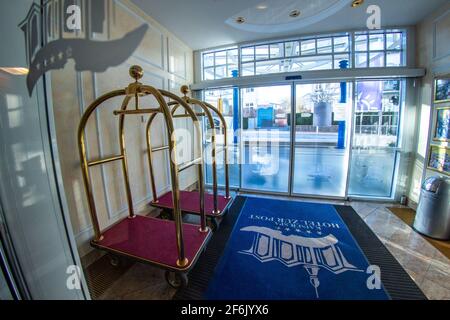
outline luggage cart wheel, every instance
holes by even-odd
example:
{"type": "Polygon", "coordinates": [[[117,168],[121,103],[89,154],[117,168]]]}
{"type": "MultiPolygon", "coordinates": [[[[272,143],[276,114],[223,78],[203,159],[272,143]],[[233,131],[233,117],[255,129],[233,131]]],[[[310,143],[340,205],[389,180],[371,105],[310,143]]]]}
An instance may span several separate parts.
{"type": "Polygon", "coordinates": [[[186,287],[188,283],[188,277],[186,273],[175,272],[169,271],[165,271],[165,278],[168,284],[172,287],[176,289],[184,287],[186,287]]]}
{"type": "Polygon", "coordinates": [[[110,260],[110,262],[111,266],[115,267],[119,267],[121,264],[121,258],[115,255],[110,254],[109,256],[110,260]]]}
{"type": "Polygon", "coordinates": [[[165,209],[163,209],[160,214],[159,218],[165,220],[173,220],[173,216],[171,210],[165,209]]]}

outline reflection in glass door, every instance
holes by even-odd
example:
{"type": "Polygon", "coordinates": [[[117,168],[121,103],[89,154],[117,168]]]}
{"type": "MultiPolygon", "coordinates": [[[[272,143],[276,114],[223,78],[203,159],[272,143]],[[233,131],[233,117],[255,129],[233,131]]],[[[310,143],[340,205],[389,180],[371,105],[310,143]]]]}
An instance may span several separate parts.
{"type": "Polygon", "coordinates": [[[291,85],[283,85],[279,86],[257,87],[241,89],[241,115],[242,119],[241,144],[241,162],[242,188],[258,191],[287,193],[289,189],[290,151],[291,137],[289,120],[291,109],[291,85]]]}
{"type": "Polygon", "coordinates": [[[401,86],[402,80],[378,80],[376,81],[357,81],[355,93],[356,107],[354,119],[354,130],[349,187],[349,195],[377,197],[391,197],[396,165],[400,115],[402,100],[401,86]]]}
{"type": "MultiPolygon", "coordinates": [[[[236,109],[234,105],[238,103],[237,94],[238,88],[223,88],[221,89],[209,89],[204,91],[204,100],[218,109],[222,114],[226,122],[227,128],[228,153],[229,165],[229,179],[230,187],[239,187],[239,147],[234,135],[235,130],[234,125],[234,117],[240,116],[234,114],[236,109]]],[[[223,148],[224,144],[224,139],[223,130],[217,129],[216,132],[217,156],[216,156],[218,184],[221,186],[225,186],[225,172],[223,152],[226,152],[223,148]]],[[[211,153],[206,151],[206,184],[212,184],[212,176],[211,153]]],[[[207,135],[205,138],[205,150],[210,150],[211,136],[207,135]]],[[[216,129],[221,127],[220,119],[214,112],[213,115],[216,129]]],[[[204,120],[205,130],[209,128],[206,117],[204,120]]]]}
{"type": "Polygon", "coordinates": [[[349,138],[352,110],[351,83],[329,83],[299,84],[295,86],[295,125],[293,191],[296,194],[320,196],[342,197],[346,195],[347,176],[349,153],[349,138]]]}

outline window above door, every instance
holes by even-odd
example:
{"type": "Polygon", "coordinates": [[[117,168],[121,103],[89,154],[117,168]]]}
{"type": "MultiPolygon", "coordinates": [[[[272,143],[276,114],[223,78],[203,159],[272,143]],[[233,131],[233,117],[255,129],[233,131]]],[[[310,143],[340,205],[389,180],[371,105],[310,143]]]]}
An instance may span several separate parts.
{"type": "Polygon", "coordinates": [[[350,32],[294,38],[260,43],[240,45],[224,49],[212,50],[201,52],[201,59],[202,81],[216,80],[240,76],[241,77],[280,73],[306,71],[357,68],[406,67],[407,31],[404,29],[392,29],[390,30],[381,30],[350,32]]]}

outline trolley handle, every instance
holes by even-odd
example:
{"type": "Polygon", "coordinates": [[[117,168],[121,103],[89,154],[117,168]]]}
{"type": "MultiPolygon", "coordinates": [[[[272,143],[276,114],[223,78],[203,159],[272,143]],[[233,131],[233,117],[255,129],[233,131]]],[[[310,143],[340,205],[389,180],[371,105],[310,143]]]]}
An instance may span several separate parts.
{"type": "Polygon", "coordinates": [[[114,156],[106,158],[102,158],[97,160],[90,161],[87,163],[89,167],[103,164],[115,161],[124,159],[124,156],[122,155],[117,155],[119,156],[114,156]]]}
{"type": "Polygon", "coordinates": [[[193,160],[180,165],[179,166],[178,172],[181,172],[185,170],[194,165],[201,164],[202,160],[202,158],[198,158],[193,160]]]}
{"type": "Polygon", "coordinates": [[[169,148],[169,147],[167,144],[166,146],[156,147],[151,149],[152,154],[154,152],[156,152],[166,150],[170,149],[169,148]]]}

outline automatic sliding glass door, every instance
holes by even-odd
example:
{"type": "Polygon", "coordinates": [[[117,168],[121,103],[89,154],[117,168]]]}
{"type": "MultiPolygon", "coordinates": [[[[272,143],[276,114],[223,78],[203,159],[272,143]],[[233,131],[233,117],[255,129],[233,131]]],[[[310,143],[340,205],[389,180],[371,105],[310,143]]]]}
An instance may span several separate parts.
{"type": "Polygon", "coordinates": [[[241,115],[242,119],[241,128],[241,162],[242,188],[257,191],[283,193],[289,193],[289,185],[291,133],[290,118],[292,99],[291,85],[282,85],[278,86],[241,88],[241,115]]]}
{"type": "Polygon", "coordinates": [[[354,132],[349,187],[349,195],[368,197],[391,197],[392,193],[396,167],[401,107],[402,103],[401,85],[403,81],[397,80],[378,80],[374,81],[360,81],[356,83],[355,97],[356,105],[354,120],[354,132]]]}
{"type": "Polygon", "coordinates": [[[313,196],[336,197],[345,197],[346,193],[349,152],[349,140],[351,129],[352,105],[351,84],[344,82],[301,84],[295,85],[295,127],[294,156],[293,193],[313,196]]]}
{"type": "MultiPolygon", "coordinates": [[[[251,191],[334,198],[343,198],[347,196],[390,198],[393,191],[400,131],[400,114],[403,101],[402,80],[389,79],[385,80],[346,82],[323,82],[240,88],[240,103],[239,108],[240,129],[235,137],[229,136],[229,141],[237,140],[235,147],[231,153],[232,163],[230,173],[231,186],[251,191]]],[[[204,92],[205,100],[214,104],[224,113],[229,128],[239,124],[234,118],[237,108],[232,108],[237,104],[238,89],[229,88],[208,90],[204,92]]],[[[224,182],[223,165],[219,164],[218,171],[220,185],[224,182]]],[[[211,171],[207,167],[207,181],[211,184],[211,171]]]]}

